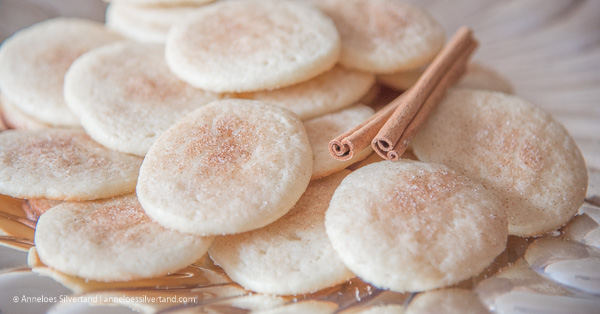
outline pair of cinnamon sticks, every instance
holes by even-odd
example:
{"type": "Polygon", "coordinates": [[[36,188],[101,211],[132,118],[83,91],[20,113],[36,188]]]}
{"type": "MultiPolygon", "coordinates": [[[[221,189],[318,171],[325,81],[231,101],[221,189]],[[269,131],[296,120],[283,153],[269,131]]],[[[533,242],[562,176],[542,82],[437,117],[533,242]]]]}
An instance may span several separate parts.
{"type": "Polygon", "coordinates": [[[477,47],[477,43],[472,34],[472,30],[466,27],[461,27],[439,53],[413,86],[379,111],[369,119],[332,140],[329,145],[330,155],[339,160],[349,160],[353,157],[355,152],[359,152],[371,145],[374,151],[383,158],[389,160],[398,160],[430,113],[441,100],[445,94],[446,90],[458,80],[464,72],[470,56],[477,47]]]}

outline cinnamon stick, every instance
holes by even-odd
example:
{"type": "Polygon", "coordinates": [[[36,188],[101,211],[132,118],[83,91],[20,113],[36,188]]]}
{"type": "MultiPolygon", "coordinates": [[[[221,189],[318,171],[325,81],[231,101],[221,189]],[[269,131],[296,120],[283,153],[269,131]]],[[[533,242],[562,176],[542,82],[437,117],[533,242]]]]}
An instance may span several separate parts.
{"type": "Polygon", "coordinates": [[[423,105],[433,92],[447,72],[451,70],[452,66],[467,50],[474,41],[472,37],[472,31],[468,28],[462,26],[444,47],[413,86],[407,91],[403,103],[397,108],[389,119],[372,141],[372,145],[375,151],[383,157],[387,159],[387,152],[392,150],[406,128],[423,105]]]}
{"type": "Polygon", "coordinates": [[[337,137],[330,142],[329,147],[330,155],[339,160],[348,160],[352,158],[355,152],[361,151],[371,144],[376,152],[385,159],[397,160],[408,144],[426,117],[436,104],[443,96],[447,88],[456,82],[463,72],[469,57],[477,45],[472,37],[472,30],[462,26],[425,71],[414,86],[391,102],[369,119],[337,137]],[[421,114],[421,107],[426,107],[421,114]],[[408,133],[403,136],[408,128],[408,133]]]}
{"type": "Polygon", "coordinates": [[[342,161],[349,160],[353,157],[355,152],[359,152],[371,145],[371,140],[379,131],[402,101],[404,95],[401,95],[380,110],[367,120],[335,138],[329,144],[329,151],[332,157],[342,161]]]}

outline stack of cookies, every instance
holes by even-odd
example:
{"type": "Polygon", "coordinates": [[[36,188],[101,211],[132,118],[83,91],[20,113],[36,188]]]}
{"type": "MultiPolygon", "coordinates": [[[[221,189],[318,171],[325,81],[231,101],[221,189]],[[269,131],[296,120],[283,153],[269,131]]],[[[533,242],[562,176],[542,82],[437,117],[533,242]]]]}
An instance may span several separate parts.
{"type": "MultiPolygon", "coordinates": [[[[557,229],[570,220],[584,200],[587,183],[586,165],[572,138],[554,119],[523,99],[505,93],[513,91],[509,82],[481,65],[471,65],[459,85],[447,94],[412,143],[412,160],[380,161],[369,147],[343,163],[328,156],[328,141],[374,115],[374,106],[360,104],[361,100],[377,99],[376,77],[399,90],[408,89],[445,43],[445,31],[428,13],[413,5],[394,0],[223,0],[219,1],[115,0],[108,5],[107,26],[83,20],[59,18],[36,24],[13,35],[0,46],[0,87],[4,120],[11,129],[0,133],[0,194],[29,200],[53,200],[37,222],[34,247],[41,261],[58,272],[98,281],[119,281],[160,276],[187,266],[208,252],[213,261],[246,290],[270,294],[291,295],[311,293],[357,277],[380,288],[400,292],[416,292],[454,285],[482,272],[505,248],[508,235],[535,236],[557,229]]],[[[35,201],[26,207],[40,215],[35,201]]]]}

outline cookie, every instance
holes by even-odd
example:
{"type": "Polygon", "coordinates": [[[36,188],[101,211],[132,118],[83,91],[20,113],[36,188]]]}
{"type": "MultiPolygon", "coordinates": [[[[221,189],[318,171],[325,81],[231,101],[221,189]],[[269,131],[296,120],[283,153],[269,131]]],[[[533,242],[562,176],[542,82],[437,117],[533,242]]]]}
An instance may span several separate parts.
{"type": "Polygon", "coordinates": [[[312,173],[312,151],[303,124],[294,114],[280,107],[267,105],[257,101],[238,99],[228,99],[213,102],[190,113],[161,135],[148,152],[141,167],[137,188],[138,197],[147,214],[163,226],[184,232],[202,235],[215,235],[243,232],[262,227],[276,220],[289,211],[306,189],[312,173]]]}
{"type": "Polygon", "coordinates": [[[71,63],[79,56],[90,49],[123,39],[120,36],[105,29],[103,25],[97,22],[73,18],[54,18],[33,25],[19,31],[6,40],[0,48],[0,88],[4,96],[25,114],[35,119],[48,124],[63,126],[75,126],[79,124],[78,119],[73,115],[65,104],[63,96],[63,78],[71,63]]]}
{"type": "Polygon", "coordinates": [[[22,112],[8,99],[2,95],[0,95],[0,106],[1,110],[0,114],[3,123],[5,123],[7,128],[14,129],[27,129],[31,130],[42,129],[51,127],[49,124],[42,122],[27,115],[22,112]]]}
{"type": "Polygon", "coordinates": [[[443,165],[401,160],[396,162],[384,161],[367,165],[353,172],[344,179],[333,195],[326,216],[325,224],[327,234],[334,248],[348,268],[360,278],[378,287],[398,292],[414,292],[433,289],[454,284],[478,274],[506,248],[507,234],[506,214],[500,202],[494,195],[479,184],[443,165]]]}
{"type": "Polygon", "coordinates": [[[532,104],[518,97],[496,92],[465,89],[448,91],[447,96],[432,113],[412,142],[412,147],[419,160],[444,164],[480,182],[500,199],[508,215],[510,234],[521,236],[536,236],[557,229],[569,221],[584,201],[587,184],[587,173],[584,160],[575,142],[563,127],[548,114],[532,104]]]}
{"type": "Polygon", "coordinates": [[[351,165],[364,159],[372,153],[372,149],[369,147],[358,153],[350,160],[344,161],[340,161],[333,158],[329,152],[329,143],[332,139],[345,132],[350,128],[361,123],[374,114],[374,109],[363,105],[357,105],[347,109],[305,121],[304,124],[311,144],[313,156],[313,170],[312,179],[319,179],[341,170],[351,165]]]}
{"type": "Polygon", "coordinates": [[[168,35],[166,45],[166,56],[168,65],[175,74],[195,87],[216,92],[245,92],[280,88],[302,82],[321,74],[332,68],[339,58],[340,42],[337,30],[331,19],[309,4],[290,0],[263,0],[255,1],[233,0],[219,2],[203,7],[172,27],[168,35]]]}
{"type": "MultiPolygon", "coordinates": [[[[512,94],[514,89],[508,78],[503,76],[490,67],[480,63],[474,62],[468,64],[465,72],[461,78],[454,86],[457,87],[480,89],[502,92],[512,94]]],[[[378,81],[392,88],[403,91],[406,90],[415,83],[424,71],[426,67],[422,67],[415,70],[410,71],[378,76],[378,81]]]]}
{"type": "Polygon", "coordinates": [[[171,26],[182,19],[188,14],[198,8],[198,5],[187,4],[183,5],[165,6],[150,6],[137,4],[124,1],[114,1],[107,6],[106,15],[106,23],[107,27],[116,31],[128,38],[147,43],[164,44],[171,26]]]}
{"type": "Polygon", "coordinates": [[[267,103],[281,106],[291,111],[296,114],[303,120],[309,119],[340,110],[351,105],[355,104],[364,96],[368,93],[375,80],[374,75],[356,71],[348,70],[336,65],[336,67],[308,81],[291,86],[269,91],[252,93],[244,96],[267,103]]]}
{"type": "Polygon", "coordinates": [[[367,72],[381,74],[412,70],[430,62],[442,47],[445,40],[445,31],[437,21],[427,12],[412,4],[395,0],[310,0],[318,7],[331,17],[340,33],[342,49],[339,63],[348,68],[360,70],[367,72]]]}
{"type": "Polygon", "coordinates": [[[454,313],[477,314],[488,314],[489,311],[478,298],[474,291],[470,290],[455,288],[450,288],[448,289],[441,289],[418,294],[410,303],[406,311],[407,314],[438,313],[454,313]]]}
{"type": "Polygon", "coordinates": [[[327,239],[324,223],[325,213],[332,195],[344,177],[351,172],[343,171],[325,178],[311,181],[306,191],[293,208],[284,216],[273,223],[259,229],[239,234],[217,237],[209,250],[209,254],[216,264],[222,267],[230,278],[248,290],[263,293],[281,295],[289,295],[309,293],[344,282],[354,276],[343,264],[327,239]]]}
{"type": "Polygon", "coordinates": [[[196,89],[180,80],[169,71],[164,58],[163,46],[144,44],[131,41],[121,41],[88,52],[75,61],[65,76],[64,91],[66,103],[79,118],[82,126],[94,140],[111,149],[140,156],[144,156],[154,141],[169,127],[182,117],[195,109],[219,98],[216,94],[196,89]]]}
{"type": "Polygon", "coordinates": [[[0,133],[0,193],[19,198],[45,198],[59,200],[91,200],[125,194],[134,191],[139,169],[142,162],[141,158],[108,150],[91,139],[83,130],[75,129],[62,129],[55,128],[43,130],[11,130],[0,133]]]}
{"type": "Polygon", "coordinates": [[[151,220],[144,212],[134,194],[106,200],[83,202],[68,202],[55,206],[40,217],[36,226],[35,241],[37,254],[43,263],[66,274],[99,281],[122,281],[160,276],[180,269],[192,263],[204,255],[213,238],[188,235],[164,228],[151,220]]]}

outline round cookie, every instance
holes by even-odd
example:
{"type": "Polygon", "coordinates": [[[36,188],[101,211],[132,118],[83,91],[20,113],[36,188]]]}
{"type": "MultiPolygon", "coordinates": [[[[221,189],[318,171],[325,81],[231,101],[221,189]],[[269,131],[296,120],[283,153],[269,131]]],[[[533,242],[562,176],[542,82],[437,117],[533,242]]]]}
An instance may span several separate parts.
{"type": "Polygon", "coordinates": [[[141,158],[108,150],[91,139],[83,130],[67,129],[47,129],[45,130],[21,130],[5,131],[0,134],[0,194],[8,195],[19,198],[44,198],[62,200],[89,200],[125,194],[134,191],[139,169],[142,162],[141,158]]]}
{"type": "Polygon", "coordinates": [[[106,26],[129,38],[148,43],[163,44],[166,42],[167,35],[172,25],[179,21],[188,14],[195,11],[199,5],[156,6],[149,6],[136,4],[123,1],[111,2],[107,7],[106,14],[106,26]]]}
{"type": "Polygon", "coordinates": [[[398,292],[413,292],[433,289],[454,284],[478,274],[505,249],[507,238],[507,223],[504,210],[498,199],[490,192],[477,183],[441,164],[429,164],[413,161],[402,160],[395,162],[385,161],[371,164],[356,170],[345,178],[334,193],[327,211],[325,223],[327,234],[333,246],[349,269],[362,279],[379,287],[398,292]]]}
{"type": "Polygon", "coordinates": [[[415,298],[411,300],[406,310],[406,314],[441,313],[485,314],[489,314],[490,312],[478,298],[476,294],[473,290],[469,290],[456,288],[451,288],[447,289],[441,289],[417,294],[415,298]]]}
{"type": "Polygon", "coordinates": [[[354,104],[369,92],[375,81],[375,77],[371,74],[349,70],[337,66],[332,69],[310,80],[291,86],[269,91],[258,92],[250,94],[249,98],[286,108],[299,116],[302,120],[306,120],[339,110],[354,104]]]}
{"type": "Polygon", "coordinates": [[[0,95],[0,108],[1,110],[0,115],[7,128],[14,129],[23,129],[34,130],[47,128],[51,127],[50,125],[33,118],[23,113],[8,99],[2,95],[0,95]]]}
{"type": "Polygon", "coordinates": [[[348,68],[379,74],[392,73],[416,69],[432,60],[445,43],[445,32],[441,25],[428,13],[414,5],[405,2],[394,0],[310,0],[332,18],[340,34],[342,49],[339,63],[348,68]]]}
{"type": "MultiPolygon", "coordinates": [[[[474,62],[467,64],[466,71],[461,78],[454,86],[457,87],[480,89],[503,92],[511,94],[515,91],[509,80],[501,75],[491,68],[481,63],[474,62]]],[[[382,83],[392,88],[404,91],[411,87],[418,79],[424,71],[426,67],[422,67],[411,71],[397,73],[378,76],[378,80],[382,83]]]]}
{"type": "Polygon", "coordinates": [[[0,48],[0,88],[4,96],[8,99],[24,113],[39,121],[52,125],[69,126],[75,126],[79,124],[78,120],[70,111],[64,102],[63,93],[63,80],[66,72],[73,61],[83,53],[93,48],[122,39],[119,35],[106,30],[102,24],[87,20],[71,18],[54,18],[34,25],[19,31],[6,40],[0,48]]]}
{"type": "Polygon", "coordinates": [[[117,198],[99,201],[63,203],[54,207],[42,215],[37,222],[35,240],[37,254],[43,263],[66,274],[99,281],[122,281],[160,276],[180,269],[196,261],[204,254],[214,238],[189,235],[164,228],[147,217],[134,195],[131,194],[117,198]]]}
{"type": "Polygon", "coordinates": [[[79,118],[82,126],[93,139],[107,147],[121,152],[144,156],[154,141],[169,127],[182,117],[195,109],[219,98],[218,95],[191,87],[170,72],[164,59],[163,46],[144,44],[131,41],[122,41],[89,51],[75,61],[65,76],[64,91],[66,103],[79,118]]]}
{"type": "Polygon", "coordinates": [[[363,105],[358,105],[338,112],[332,113],[306,121],[304,123],[312,149],[313,155],[313,169],[312,180],[322,178],[341,170],[349,166],[366,158],[372,151],[370,146],[362,151],[357,153],[351,160],[341,161],[334,159],[330,154],[328,146],[330,141],[337,136],[347,131],[352,127],[361,123],[374,114],[374,109],[363,105]]]}
{"type": "Polygon", "coordinates": [[[575,142],[563,127],[548,114],[530,103],[515,96],[482,90],[458,89],[449,91],[445,98],[432,113],[411,144],[419,160],[444,164],[480,182],[500,199],[507,212],[510,234],[522,236],[536,236],[554,230],[568,222],[584,201],[587,184],[587,172],[583,158],[575,142]]]}
{"type": "Polygon", "coordinates": [[[196,87],[217,92],[243,92],[273,89],[291,85],[310,79],[332,68],[339,58],[340,42],[337,30],[332,21],[318,10],[306,3],[289,0],[260,0],[256,1],[233,0],[219,2],[204,7],[173,26],[169,32],[166,44],[166,59],[172,71],[181,78],[196,87]]]}
{"type": "Polygon", "coordinates": [[[291,295],[309,293],[346,281],[354,276],[343,264],[327,239],[324,223],[325,213],[332,195],[344,177],[351,172],[347,170],[319,180],[313,180],[295,206],[284,216],[273,223],[262,228],[239,234],[217,237],[209,250],[209,254],[216,264],[222,267],[230,278],[248,290],[263,293],[281,295],[291,295]]]}
{"type": "Polygon", "coordinates": [[[152,145],[141,166],[137,189],[139,200],[147,214],[163,226],[184,232],[202,235],[216,235],[242,232],[262,227],[276,220],[288,212],[300,197],[308,185],[312,172],[312,156],[310,144],[302,122],[290,112],[280,107],[267,105],[257,101],[238,99],[228,99],[213,102],[188,114],[169,129],[152,145]]]}

